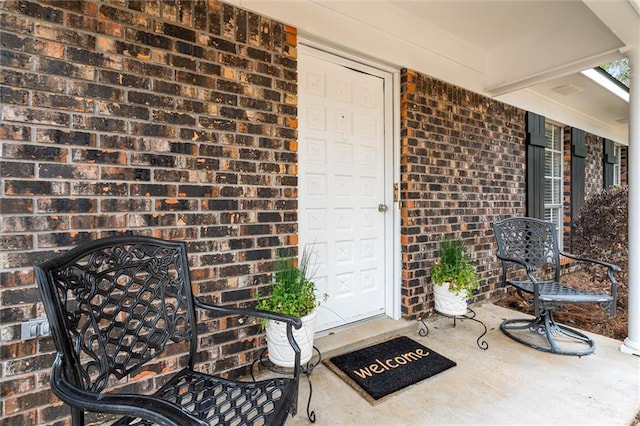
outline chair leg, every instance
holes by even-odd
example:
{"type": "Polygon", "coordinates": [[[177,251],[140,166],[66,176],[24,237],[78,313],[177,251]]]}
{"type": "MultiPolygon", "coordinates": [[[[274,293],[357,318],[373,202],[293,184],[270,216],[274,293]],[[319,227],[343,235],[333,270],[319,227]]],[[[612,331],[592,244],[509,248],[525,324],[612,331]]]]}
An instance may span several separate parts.
{"type": "Polygon", "coordinates": [[[521,343],[541,351],[567,355],[575,355],[579,356],[586,355],[593,353],[595,349],[595,342],[585,334],[572,328],[556,323],[553,317],[553,311],[548,311],[535,318],[509,319],[503,321],[500,327],[503,332],[509,337],[521,343]],[[562,347],[557,341],[564,337],[568,338],[568,344],[574,346],[577,344],[584,349],[580,349],[573,347],[562,347]],[[539,336],[543,336],[546,341],[546,345],[542,342],[535,342],[541,340],[539,336]]]}
{"type": "Polygon", "coordinates": [[[71,408],[71,412],[72,424],[74,426],[85,426],[84,411],[79,409],[73,408],[71,408]]]}

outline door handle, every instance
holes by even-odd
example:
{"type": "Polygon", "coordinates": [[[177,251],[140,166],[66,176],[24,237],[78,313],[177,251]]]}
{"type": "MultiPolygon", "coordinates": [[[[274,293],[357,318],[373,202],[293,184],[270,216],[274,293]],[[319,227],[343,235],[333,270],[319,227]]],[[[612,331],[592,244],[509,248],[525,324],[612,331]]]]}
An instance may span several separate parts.
{"type": "Polygon", "coordinates": [[[378,207],[378,211],[382,213],[386,212],[386,211],[388,208],[386,204],[379,204],[378,207]]]}

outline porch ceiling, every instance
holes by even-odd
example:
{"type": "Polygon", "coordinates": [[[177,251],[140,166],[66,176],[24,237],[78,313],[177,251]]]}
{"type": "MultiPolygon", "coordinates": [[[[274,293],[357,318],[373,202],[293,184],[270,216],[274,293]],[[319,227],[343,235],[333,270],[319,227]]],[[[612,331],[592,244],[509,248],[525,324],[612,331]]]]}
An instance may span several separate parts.
{"type": "Polygon", "coordinates": [[[638,42],[637,30],[640,26],[640,9],[635,10],[633,2],[612,0],[606,1],[468,1],[418,1],[390,0],[393,6],[454,38],[480,52],[481,62],[468,65],[476,67],[483,78],[482,86],[487,94],[494,96],[507,95],[504,99],[512,99],[521,91],[529,91],[528,96],[534,96],[576,111],[622,134],[627,133],[629,106],[627,102],[580,73],[584,69],[591,68],[622,57],[621,51],[634,42],[638,42]]]}
{"type": "MultiPolygon", "coordinates": [[[[484,76],[484,89],[491,94],[500,94],[528,86],[533,82],[544,80],[546,75],[566,74],[599,65],[611,59],[621,57],[619,50],[625,45],[582,1],[450,1],[418,1],[390,0],[392,5],[425,24],[439,29],[453,39],[479,52],[476,63],[460,58],[484,76]]],[[[452,53],[441,52],[447,56],[452,53]]]]}
{"type": "Polygon", "coordinates": [[[270,16],[297,27],[302,36],[399,66],[405,66],[474,91],[509,102],[521,107],[536,109],[527,103],[534,99],[560,106],[594,123],[594,127],[607,129],[604,135],[625,143],[628,138],[628,103],[581,75],[582,71],[622,57],[624,50],[640,43],[640,0],[315,0],[229,0],[237,5],[270,16]],[[561,90],[563,86],[578,88],[572,91],[561,90]]]}

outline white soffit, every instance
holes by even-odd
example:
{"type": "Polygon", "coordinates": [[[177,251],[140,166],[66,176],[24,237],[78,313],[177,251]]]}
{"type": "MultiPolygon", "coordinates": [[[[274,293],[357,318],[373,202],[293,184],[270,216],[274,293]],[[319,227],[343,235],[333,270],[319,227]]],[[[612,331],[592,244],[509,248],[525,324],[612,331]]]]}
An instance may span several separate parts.
{"type": "Polygon", "coordinates": [[[454,0],[413,1],[391,0],[394,5],[419,17],[425,22],[469,43],[485,54],[484,85],[485,93],[496,94],[518,89],[559,75],[564,75],[602,64],[607,61],[620,56],[618,49],[624,45],[608,27],[602,23],[594,13],[580,1],[508,1],[482,0],[476,1],[454,0]]]}
{"type": "Polygon", "coordinates": [[[640,0],[582,0],[586,6],[590,8],[595,15],[619,38],[623,41],[626,46],[633,46],[640,43],[640,0]]]}
{"type": "Polygon", "coordinates": [[[612,95],[610,91],[581,73],[577,73],[538,84],[532,87],[497,97],[501,101],[541,114],[561,124],[573,126],[624,145],[628,145],[628,123],[629,103],[617,96],[612,95]]]}

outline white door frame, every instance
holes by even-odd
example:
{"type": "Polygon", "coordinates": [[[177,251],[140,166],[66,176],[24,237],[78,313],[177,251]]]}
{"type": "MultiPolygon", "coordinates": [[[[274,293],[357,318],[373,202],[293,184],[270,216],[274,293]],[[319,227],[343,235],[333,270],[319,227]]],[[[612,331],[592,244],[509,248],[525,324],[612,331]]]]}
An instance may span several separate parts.
{"type": "Polygon", "coordinates": [[[378,62],[360,57],[326,45],[299,37],[298,51],[320,58],[324,58],[352,69],[355,61],[358,66],[358,70],[378,77],[384,80],[384,90],[385,150],[384,198],[390,214],[385,215],[385,258],[391,259],[386,270],[385,283],[392,283],[385,286],[385,311],[386,315],[396,320],[401,318],[401,263],[400,240],[400,219],[399,202],[394,199],[394,184],[398,186],[397,194],[399,198],[400,172],[400,70],[378,62]]]}

